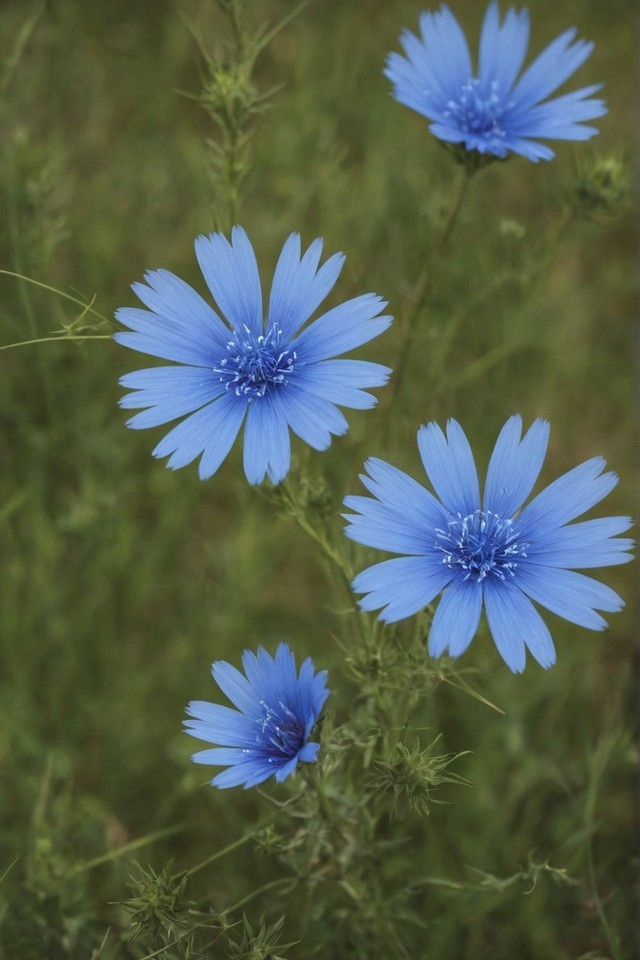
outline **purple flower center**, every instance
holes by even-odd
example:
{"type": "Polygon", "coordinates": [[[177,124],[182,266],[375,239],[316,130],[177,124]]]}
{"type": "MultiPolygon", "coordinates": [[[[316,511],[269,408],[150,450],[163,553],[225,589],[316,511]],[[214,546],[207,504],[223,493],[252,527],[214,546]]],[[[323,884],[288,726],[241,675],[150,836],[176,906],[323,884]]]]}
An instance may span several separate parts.
{"type": "Polygon", "coordinates": [[[463,133],[473,135],[505,137],[505,131],[501,124],[503,114],[513,104],[504,102],[500,95],[498,82],[483,83],[478,79],[472,78],[464,84],[458,97],[447,102],[443,115],[463,133]]]}
{"type": "Polygon", "coordinates": [[[519,532],[512,519],[503,519],[489,510],[478,510],[464,517],[460,515],[449,521],[446,530],[437,529],[436,549],[444,553],[442,561],[452,570],[461,573],[463,580],[482,581],[488,577],[504,580],[515,575],[519,557],[527,557],[526,550],[529,544],[519,539],[519,532]]]}
{"type": "Polygon", "coordinates": [[[305,726],[300,720],[281,700],[274,706],[263,701],[259,701],[265,714],[259,721],[260,730],[256,738],[257,744],[268,756],[270,763],[289,760],[296,756],[304,744],[306,731],[305,726]]]}
{"type": "Polygon", "coordinates": [[[283,348],[283,330],[272,326],[265,335],[255,336],[246,325],[242,331],[234,331],[233,338],[226,345],[227,355],[222,357],[213,368],[214,372],[219,374],[220,382],[224,383],[225,389],[233,391],[238,396],[246,396],[250,403],[257,397],[262,397],[271,389],[287,382],[288,377],[293,371],[297,356],[295,352],[283,348]]]}

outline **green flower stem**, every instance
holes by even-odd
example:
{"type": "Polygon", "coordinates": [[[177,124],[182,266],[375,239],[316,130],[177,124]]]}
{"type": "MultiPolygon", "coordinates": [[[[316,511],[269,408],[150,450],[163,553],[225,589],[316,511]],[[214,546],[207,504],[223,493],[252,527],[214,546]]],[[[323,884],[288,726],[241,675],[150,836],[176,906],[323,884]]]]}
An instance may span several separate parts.
{"type": "Polygon", "coordinates": [[[297,878],[287,877],[271,881],[267,883],[248,894],[235,904],[228,908],[228,913],[234,913],[246,904],[266,891],[287,885],[288,889],[283,893],[287,894],[295,889],[299,882],[297,878]]]}
{"type": "MultiPolygon", "coordinates": [[[[14,194],[15,184],[10,184],[8,196],[8,214],[9,230],[13,251],[13,261],[18,270],[13,276],[21,276],[26,260],[24,255],[22,234],[20,226],[20,217],[14,194]]],[[[51,419],[53,408],[53,395],[51,371],[43,356],[39,355],[36,360],[39,372],[39,379],[41,383],[46,405],[48,418],[51,419]]],[[[36,311],[29,288],[23,284],[19,285],[19,296],[27,321],[27,326],[32,338],[37,332],[37,322],[36,311]]]]}
{"type": "Polygon", "coordinates": [[[173,827],[168,827],[130,842],[107,853],[77,865],[70,871],[67,878],[74,877],[83,872],[88,871],[96,867],[120,858],[136,850],[177,833],[183,832],[187,829],[186,825],[181,824],[173,827]]]}
{"type": "Polygon", "coordinates": [[[490,701],[475,690],[463,679],[461,672],[455,674],[455,680],[452,680],[450,675],[445,674],[441,670],[438,675],[439,680],[444,683],[469,695],[469,696],[493,710],[502,716],[506,716],[506,711],[490,701]]]}
{"type": "Polygon", "coordinates": [[[429,373],[426,381],[434,385],[434,397],[442,391],[446,379],[441,376],[451,347],[459,329],[466,320],[486,301],[493,296],[512,279],[512,275],[507,271],[500,273],[496,273],[490,280],[479,292],[460,308],[454,312],[439,336],[434,340],[427,359],[429,366],[429,373]]]}
{"type": "Polygon", "coordinates": [[[112,335],[85,335],[63,334],[65,335],[38,338],[31,340],[17,342],[10,344],[0,345],[0,351],[44,343],[59,341],[64,341],[71,342],[93,340],[112,340],[112,335]]]}
{"type": "MultiPolygon", "coordinates": [[[[386,394],[387,409],[391,406],[398,394],[405,375],[416,325],[423,308],[433,291],[433,285],[438,263],[445,255],[466,196],[469,182],[472,175],[466,167],[462,172],[454,192],[451,207],[442,232],[432,251],[431,256],[416,281],[409,302],[409,311],[404,330],[403,336],[390,385],[386,394]]],[[[386,430],[388,431],[391,419],[387,413],[386,430]]]]}
{"type": "Polygon", "coordinates": [[[344,556],[329,543],[328,539],[309,522],[302,512],[287,482],[280,484],[291,514],[303,531],[321,547],[322,551],[342,577],[349,588],[354,575],[349,563],[344,556]]]}
{"type": "Polygon", "coordinates": [[[321,815],[328,824],[334,824],[337,819],[335,809],[325,791],[320,768],[316,765],[303,768],[306,782],[314,792],[317,798],[321,815]]]}
{"type": "MultiPolygon", "coordinates": [[[[252,839],[266,827],[272,824],[275,818],[273,814],[260,821],[241,837],[226,846],[187,871],[187,876],[191,877],[195,874],[229,853],[240,847],[252,839]]],[[[181,875],[182,871],[180,871],[174,875],[176,877],[181,875]]]]}
{"type": "Polygon", "coordinates": [[[453,202],[443,231],[434,252],[435,257],[440,258],[447,252],[447,248],[464,202],[472,173],[468,168],[464,168],[464,171],[455,190],[453,202]]]}
{"type": "Polygon", "coordinates": [[[93,300],[89,304],[55,287],[20,273],[4,269],[0,269],[0,275],[8,276],[32,284],[66,299],[82,307],[84,313],[89,312],[99,317],[102,322],[111,324],[113,322],[93,308],[93,300]]]}
{"type": "Polygon", "coordinates": [[[612,960],[624,960],[618,938],[614,933],[608,921],[599,892],[597,883],[593,853],[593,835],[595,831],[595,811],[598,793],[601,784],[608,752],[606,748],[609,744],[602,742],[597,749],[592,761],[592,773],[589,783],[586,797],[584,821],[587,839],[586,846],[587,869],[591,891],[599,919],[610,949],[612,960]]]}
{"type": "Polygon", "coordinates": [[[187,933],[184,934],[184,935],[167,944],[152,952],[144,955],[140,960],[154,960],[154,958],[160,957],[164,953],[165,953],[170,949],[180,943],[180,941],[186,937],[187,933]]]}
{"type": "MultiPolygon", "coordinates": [[[[18,272],[0,269],[0,275],[11,277],[55,294],[81,307],[82,311],[69,325],[63,324],[66,332],[62,334],[36,338],[4,345],[0,345],[0,351],[49,342],[62,341],[107,340],[113,339],[110,334],[89,334],[75,333],[83,319],[89,312],[99,318],[101,324],[111,325],[112,322],[93,307],[94,298],[89,304],[55,287],[18,272]]],[[[30,301],[27,297],[25,308],[29,315],[30,301]]],[[[95,329],[97,325],[84,325],[84,329],[95,329]]]]}
{"type": "MultiPolygon", "coordinates": [[[[518,313],[514,318],[513,325],[515,332],[513,338],[498,344],[491,350],[467,365],[448,381],[448,388],[454,389],[467,384],[482,376],[513,353],[527,346],[533,336],[538,337],[538,332],[536,326],[523,324],[517,318],[525,309],[538,289],[541,281],[554,259],[561,244],[575,220],[574,210],[568,210],[545,245],[544,251],[533,263],[530,269],[530,277],[524,298],[517,307],[518,313]]],[[[499,286],[509,279],[508,273],[501,279],[499,286]]]]}
{"type": "Polygon", "coordinates": [[[318,532],[302,515],[296,514],[295,518],[300,528],[319,545],[326,558],[331,562],[332,568],[346,595],[349,604],[354,610],[356,630],[365,649],[371,649],[369,632],[365,626],[363,616],[356,606],[351,585],[354,574],[348,562],[318,532]]]}

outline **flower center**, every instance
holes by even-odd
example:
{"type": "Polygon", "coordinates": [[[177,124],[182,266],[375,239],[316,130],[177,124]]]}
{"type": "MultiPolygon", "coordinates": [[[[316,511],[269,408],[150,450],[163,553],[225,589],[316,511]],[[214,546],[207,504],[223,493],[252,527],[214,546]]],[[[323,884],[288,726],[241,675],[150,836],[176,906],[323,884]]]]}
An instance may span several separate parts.
{"type": "Polygon", "coordinates": [[[443,115],[454,121],[459,129],[463,132],[469,134],[504,137],[505,132],[500,123],[505,110],[510,106],[509,102],[505,104],[499,94],[499,85],[497,81],[492,81],[488,84],[482,84],[479,79],[471,78],[463,87],[457,98],[448,101],[443,115]]]}
{"type": "Polygon", "coordinates": [[[515,575],[519,557],[527,557],[526,550],[529,544],[518,540],[519,532],[511,519],[503,519],[490,511],[478,510],[464,517],[459,516],[449,521],[446,530],[437,529],[436,549],[444,553],[443,561],[451,570],[463,573],[463,579],[479,582],[488,577],[504,580],[515,575]]]}
{"type": "Polygon", "coordinates": [[[234,331],[233,339],[228,342],[226,347],[227,355],[221,358],[213,369],[227,390],[232,390],[238,396],[246,396],[249,403],[257,397],[263,397],[267,391],[280,384],[286,383],[289,376],[293,371],[297,356],[295,352],[283,348],[283,330],[272,326],[265,335],[255,336],[246,325],[242,331],[234,331]]]}
{"type": "Polygon", "coordinates": [[[264,714],[263,718],[259,721],[261,728],[256,738],[258,744],[269,756],[269,762],[276,762],[291,759],[296,756],[304,744],[305,738],[305,726],[294,713],[281,701],[274,707],[264,701],[260,701],[264,714]]]}

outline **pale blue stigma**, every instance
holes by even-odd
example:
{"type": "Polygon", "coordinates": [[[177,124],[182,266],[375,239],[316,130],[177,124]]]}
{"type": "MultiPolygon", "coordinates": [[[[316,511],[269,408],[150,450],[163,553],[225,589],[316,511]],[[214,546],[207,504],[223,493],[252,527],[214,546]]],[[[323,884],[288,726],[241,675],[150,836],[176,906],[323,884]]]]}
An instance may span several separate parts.
{"type": "Polygon", "coordinates": [[[233,339],[228,342],[226,348],[228,356],[222,357],[213,369],[227,390],[233,391],[238,396],[245,396],[250,403],[257,397],[264,397],[268,390],[287,382],[288,377],[293,371],[297,356],[295,352],[282,348],[283,330],[272,326],[265,335],[256,336],[245,326],[243,331],[234,331],[233,339]]]}
{"type": "Polygon", "coordinates": [[[526,550],[529,544],[518,539],[519,532],[511,519],[503,519],[490,511],[478,510],[464,517],[460,515],[449,521],[446,530],[436,529],[437,539],[435,547],[444,554],[442,562],[452,570],[463,574],[462,579],[480,582],[489,577],[502,580],[515,576],[519,558],[526,557],[526,550]]]}
{"type": "Polygon", "coordinates": [[[506,110],[514,104],[510,102],[505,104],[498,92],[499,86],[497,81],[493,81],[489,84],[482,84],[479,79],[472,78],[463,86],[458,98],[447,101],[447,109],[443,111],[443,116],[454,123],[465,134],[504,137],[506,132],[501,125],[501,119],[506,110]]]}
{"type": "Polygon", "coordinates": [[[257,744],[266,752],[270,754],[269,763],[293,759],[304,745],[306,732],[304,724],[298,718],[281,700],[275,709],[261,699],[260,703],[264,711],[264,717],[259,721],[261,730],[256,737],[257,744]]]}

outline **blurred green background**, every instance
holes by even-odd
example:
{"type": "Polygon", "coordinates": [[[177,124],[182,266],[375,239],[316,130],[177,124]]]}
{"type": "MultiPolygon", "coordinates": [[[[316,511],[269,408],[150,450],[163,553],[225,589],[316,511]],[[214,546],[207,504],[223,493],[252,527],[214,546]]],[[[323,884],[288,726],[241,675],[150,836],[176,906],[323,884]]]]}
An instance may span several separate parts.
{"type": "MultiPolygon", "coordinates": [[[[74,867],[177,823],[183,831],[135,853],[144,862],[188,867],[240,835],[266,810],[256,792],[217,792],[203,786],[208,772],[189,763],[195,743],[179,732],[187,700],[218,698],[208,671],[213,658],[238,662],[242,649],[283,640],[330,672],[333,712],[339,721],[354,695],[343,669],[337,596],[310,541],[243,480],[239,445],[215,477],[202,485],[194,465],[174,474],[149,455],[163,431],[127,431],[117,379],[148,361],[107,341],[38,344],[0,353],[1,475],[0,684],[0,888],[0,957],[142,956],[123,944],[114,901],[127,896],[130,855],[75,874],[74,867]]],[[[547,417],[553,426],[543,482],[595,455],[604,455],[622,480],[599,514],[626,514],[634,510],[633,333],[636,275],[633,196],[586,213],[575,192],[601,157],[614,159],[633,183],[635,11],[627,0],[537,0],[531,7],[533,53],[573,23],[597,48],[570,87],[604,81],[610,115],[597,122],[602,134],[587,144],[558,144],[556,160],[535,166],[520,158],[492,165],[473,180],[434,293],[420,315],[404,375],[390,409],[349,413],[350,432],[323,455],[296,451],[314,483],[329,485],[337,538],[340,500],[359,489],[358,473],[365,456],[380,455],[421,478],[414,433],[421,422],[454,416],[462,422],[483,467],[506,416],[547,417]]],[[[634,569],[613,567],[602,575],[629,603],[605,633],[591,633],[549,616],[559,661],[549,673],[530,662],[524,676],[512,677],[483,631],[464,656],[474,686],[506,715],[444,685],[426,702],[422,723],[452,751],[472,750],[456,768],[473,786],[443,790],[429,817],[408,819],[413,855],[402,853],[404,874],[466,883],[477,869],[498,878],[513,877],[532,859],[567,871],[576,884],[558,884],[551,875],[462,893],[432,884],[424,897],[420,957],[609,957],[589,867],[590,836],[600,901],[630,956],[635,815],[634,569]]],[[[206,293],[193,253],[193,238],[214,227],[207,140],[217,134],[201,105],[179,93],[199,94],[204,64],[192,32],[212,54],[230,33],[214,0],[100,2],[3,0],[0,10],[0,148],[3,200],[0,265],[89,301],[105,316],[136,301],[128,286],[148,268],[166,267],[206,293]]],[[[415,283],[446,216],[459,172],[418,116],[392,101],[381,67],[404,25],[415,30],[422,3],[414,1],[323,0],[309,5],[276,37],[259,59],[254,79],[259,90],[284,85],[256,121],[240,215],[259,256],[265,290],[285,236],[298,229],[306,243],[322,235],[327,254],[343,249],[348,261],[329,303],[372,290],[388,298],[395,326],[357,355],[394,365],[415,283]]],[[[78,315],[73,305],[38,287],[0,275],[1,343],[49,336],[78,315]]],[[[272,860],[250,843],[198,876],[199,892],[224,907],[279,873],[272,860]]],[[[285,0],[247,3],[248,24],[274,23],[292,8],[285,0]]],[[[460,0],[453,5],[470,38],[476,37],[484,5],[460,0]]],[[[255,918],[287,911],[267,897],[250,905],[255,918]]],[[[285,939],[298,939],[294,914],[285,939]]],[[[291,955],[314,955],[303,942],[291,955]]]]}

